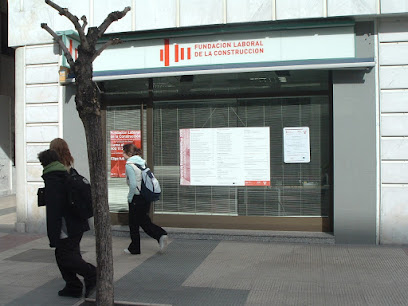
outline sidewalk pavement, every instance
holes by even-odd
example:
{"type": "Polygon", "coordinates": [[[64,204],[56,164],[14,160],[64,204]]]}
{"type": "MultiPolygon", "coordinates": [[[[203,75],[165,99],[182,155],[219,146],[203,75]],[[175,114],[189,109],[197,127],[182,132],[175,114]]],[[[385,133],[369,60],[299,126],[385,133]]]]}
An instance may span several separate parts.
{"type": "Polygon", "coordinates": [[[15,197],[16,196],[12,195],[10,196],[6,196],[0,197],[0,232],[7,232],[14,231],[16,220],[16,212],[15,197]]]}
{"type": "MultiPolygon", "coordinates": [[[[159,253],[158,243],[150,238],[142,238],[142,255],[128,255],[122,251],[129,245],[129,238],[113,236],[113,245],[115,293],[115,301],[123,301],[132,302],[136,305],[233,305],[408,305],[408,246],[377,246],[345,245],[251,241],[237,241],[225,239],[199,239],[175,238],[170,235],[169,245],[164,254],[159,253]]],[[[58,297],[57,293],[64,285],[55,262],[54,251],[48,247],[48,240],[45,235],[27,234],[0,231],[0,305],[83,305],[83,299],[58,297]]],[[[95,241],[93,235],[85,235],[81,244],[81,249],[86,260],[95,263],[95,241]]]]}

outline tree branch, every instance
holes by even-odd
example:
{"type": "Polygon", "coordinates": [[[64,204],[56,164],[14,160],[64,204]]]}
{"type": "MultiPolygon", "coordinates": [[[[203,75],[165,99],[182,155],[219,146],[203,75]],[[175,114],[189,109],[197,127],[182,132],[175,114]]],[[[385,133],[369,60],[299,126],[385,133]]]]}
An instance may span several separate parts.
{"type": "Polygon", "coordinates": [[[113,45],[119,44],[123,42],[118,38],[113,38],[115,39],[110,40],[107,42],[101,47],[96,51],[91,60],[92,63],[108,46],[113,45]]]}
{"type": "Polygon", "coordinates": [[[85,15],[84,14],[81,18],[82,22],[83,21],[82,29],[84,32],[86,25],[87,27],[88,22],[87,24],[87,19],[85,15]]]}
{"type": "Polygon", "coordinates": [[[41,26],[44,29],[49,33],[50,33],[60,46],[62,49],[70,66],[72,72],[74,72],[74,61],[68,49],[62,40],[60,36],[55,33],[46,23],[42,23],[41,26]]]}
{"type": "Polygon", "coordinates": [[[131,9],[130,7],[126,7],[123,11],[119,11],[111,12],[103,22],[98,28],[98,37],[102,37],[106,30],[110,25],[111,23],[120,19],[124,17],[131,9]]]}
{"type": "Polygon", "coordinates": [[[83,48],[87,50],[89,50],[90,47],[85,35],[84,30],[80,25],[79,23],[79,19],[75,15],[71,14],[67,8],[62,8],[50,0],[45,0],[46,5],[47,4],[59,12],[60,15],[66,17],[72,22],[80,37],[81,43],[83,48]]]}

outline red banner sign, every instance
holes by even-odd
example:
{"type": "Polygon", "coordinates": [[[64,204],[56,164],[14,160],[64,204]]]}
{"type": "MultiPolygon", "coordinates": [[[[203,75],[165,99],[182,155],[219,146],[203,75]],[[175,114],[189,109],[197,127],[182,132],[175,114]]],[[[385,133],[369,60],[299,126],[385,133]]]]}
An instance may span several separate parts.
{"type": "Polygon", "coordinates": [[[126,161],[123,156],[123,145],[129,143],[133,143],[136,147],[141,148],[141,130],[117,130],[115,131],[110,131],[111,155],[111,176],[116,178],[121,177],[121,178],[126,177],[125,168],[126,161]]]}

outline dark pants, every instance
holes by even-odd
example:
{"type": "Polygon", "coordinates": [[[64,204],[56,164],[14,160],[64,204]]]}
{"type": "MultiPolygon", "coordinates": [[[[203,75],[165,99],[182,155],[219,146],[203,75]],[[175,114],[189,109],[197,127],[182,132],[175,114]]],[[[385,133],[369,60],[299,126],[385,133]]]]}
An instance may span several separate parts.
{"type": "Polygon", "coordinates": [[[55,255],[58,267],[66,284],[66,288],[82,292],[83,285],[77,276],[78,274],[84,277],[85,285],[87,286],[95,282],[96,282],[96,267],[89,263],[83,260],[80,251],[80,242],[82,238],[82,234],[74,236],[59,240],[58,244],[55,251],[55,255]]]}
{"type": "Polygon", "coordinates": [[[139,195],[135,195],[133,198],[131,203],[129,203],[129,226],[130,230],[131,242],[128,249],[132,254],[140,254],[140,239],[139,226],[143,229],[146,234],[158,241],[162,235],[167,235],[166,231],[157,225],[153,224],[149,216],[150,207],[151,203],[146,201],[145,201],[143,197],[139,195]]]}

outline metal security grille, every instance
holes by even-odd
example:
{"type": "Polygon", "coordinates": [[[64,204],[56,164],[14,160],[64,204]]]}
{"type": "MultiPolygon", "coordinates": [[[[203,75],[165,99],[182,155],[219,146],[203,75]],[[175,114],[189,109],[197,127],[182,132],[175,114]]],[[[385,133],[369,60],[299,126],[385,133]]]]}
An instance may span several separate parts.
{"type": "MultiPolygon", "coordinates": [[[[122,107],[114,106],[116,107],[107,107],[106,116],[106,141],[107,163],[108,190],[109,204],[110,211],[127,211],[128,209],[127,199],[128,189],[125,178],[111,178],[110,175],[111,162],[110,139],[110,131],[115,130],[141,130],[141,115],[140,106],[122,107]]],[[[144,134],[141,139],[145,139],[144,134]]]]}
{"type": "Polygon", "coordinates": [[[312,97],[239,99],[171,102],[155,102],[154,117],[154,154],[155,174],[160,181],[162,188],[162,199],[155,204],[155,213],[256,216],[327,216],[330,202],[328,180],[330,169],[330,127],[329,100],[328,96],[314,96],[312,97]],[[270,127],[270,147],[271,187],[180,186],[179,181],[179,129],[188,128],[217,128],[219,127],[270,127]],[[306,164],[284,164],[283,159],[283,127],[309,126],[310,130],[311,162],[306,164]]]}

